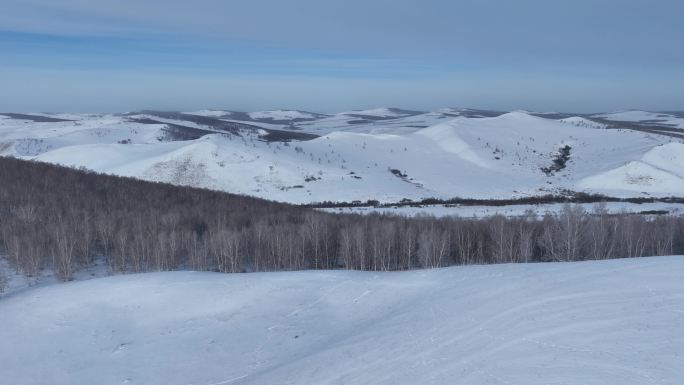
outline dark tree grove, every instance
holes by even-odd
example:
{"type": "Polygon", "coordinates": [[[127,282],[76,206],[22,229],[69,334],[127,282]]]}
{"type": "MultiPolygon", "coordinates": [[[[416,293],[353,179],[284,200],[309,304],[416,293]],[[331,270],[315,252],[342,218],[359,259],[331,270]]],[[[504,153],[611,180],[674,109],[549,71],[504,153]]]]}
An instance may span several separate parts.
{"type": "Polygon", "coordinates": [[[187,269],[227,272],[323,269],[395,270],[467,264],[588,260],[684,253],[684,219],[670,216],[608,215],[599,204],[591,214],[576,206],[566,205],[558,215],[509,218],[498,216],[482,219],[436,218],[428,216],[409,218],[399,216],[336,214],[232,194],[104,175],[47,164],[0,157],[0,252],[6,255],[11,265],[31,278],[39,275],[42,269],[53,268],[63,280],[69,280],[77,269],[90,264],[97,258],[104,258],[112,272],[139,272],[187,269]]]}

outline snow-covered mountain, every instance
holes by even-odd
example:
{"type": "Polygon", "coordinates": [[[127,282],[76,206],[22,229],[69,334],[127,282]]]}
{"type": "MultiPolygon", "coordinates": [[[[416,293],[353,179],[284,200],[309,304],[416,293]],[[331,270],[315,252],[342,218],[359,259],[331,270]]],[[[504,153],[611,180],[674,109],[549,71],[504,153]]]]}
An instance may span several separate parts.
{"type": "Polygon", "coordinates": [[[473,266],[403,272],[318,271],[239,274],[176,272],[125,275],[25,289],[0,300],[0,356],[3,383],[16,385],[61,384],[216,384],[565,384],[574,383],[621,385],[681,383],[684,348],[684,257],[675,256],[586,262],[473,266]]]}
{"type": "Polygon", "coordinates": [[[559,113],[505,112],[450,108],[431,112],[379,108],[333,114],[322,114],[293,110],[246,112],[206,110],[185,113],[150,111],[121,114],[0,114],[0,154],[91,169],[100,172],[221,190],[295,203],[367,200],[394,202],[404,199],[441,198],[506,198],[572,191],[582,191],[623,197],[684,195],[684,127],[676,125],[683,115],[675,113],[628,112],[580,116],[559,113]]]}

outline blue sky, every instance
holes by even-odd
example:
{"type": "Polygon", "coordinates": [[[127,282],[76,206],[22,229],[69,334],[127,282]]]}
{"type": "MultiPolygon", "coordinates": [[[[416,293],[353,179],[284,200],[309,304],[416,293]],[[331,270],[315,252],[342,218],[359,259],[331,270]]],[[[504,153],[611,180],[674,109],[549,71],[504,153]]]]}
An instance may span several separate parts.
{"type": "Polygon", "coordinates": [[[126,111],[148,108],[184,110],[210,108],[245,110],[292,108],[326,112],[378,106],[391,106],[427,110],[447,106],[585,112],[637,108],[656,110],[684,110],[684,22],[684,1],[602,0],[425,0],[421,1],[389,0],[254,0],[250,1],[188,0],[3,0],[0,26],[0,111],[126,111]]]}

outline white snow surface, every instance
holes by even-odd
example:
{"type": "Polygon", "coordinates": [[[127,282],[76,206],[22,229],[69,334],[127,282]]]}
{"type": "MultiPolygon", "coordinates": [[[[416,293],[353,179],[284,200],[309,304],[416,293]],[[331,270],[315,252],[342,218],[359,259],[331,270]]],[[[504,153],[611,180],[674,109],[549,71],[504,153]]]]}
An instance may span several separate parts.
{"type": "MultiPolygon", "coordinates": [[[[366,214],[379,213],[403,216],[431,215],[437,217],[484,218],[496,215],[502,215],[508,217],[526,217],[531,214],[537,217],[541,217],[545,215],[557,215],[565,205],[564,203],[555,203],[551,204],[521,204],[498,206],[468,205],[454,205],[450,204],[410,206],[370,207],[352,207],[320,209],[320,210],[333,213],[345,213],[366,214]]],[[[606,202],[603,207],[593,203],[577,204],[583,208],[586,213],[593,213],[598,208],[604,209],[610,214],[638,213],[658,211],[664,211],[673,216],[684,216],[684,204],[657,202],[650,203],[606,202]]]]}
{"type": "Polygon", "coordinates": [[[571,117],[559,120],[560,122],[574,125],[580,127],[587,127],[601,129],[606,128],[607,125],[602,123],[596,122],[582,117],[578,117],[574,116],[576,117],[571,117]]]}
{"type": "MultiPolygon", "coordinates": [[[[680,139],[637,131],[608,129],[585,118],[547,119],[520,112],[507,113],[497,117],[453,117],[459,110],[450,110],[454,114],[446,116],[444,111],[380,120],[362,120],[343,114],[319,116],[315,120],[297,123],[295,130],[322,135],[315,140],[267,143],[258,134],[223,135],[214,127],[146,114],[135,117],[155,119],[161,124],[142,124],[117,115],[74,115],[71,122],[40,123],[15,119],[0,119],[0,156],[4,155],[85,168],[100,172],[157,181],[208,188],[293,203],[378,200],[382,202],[397,202],[405,198],[416,200],[427,198],[506,198],[553,194],[568,190],[624,197],[643,196],[684,196],[684,144],[680,139]],[[163,137],[166,122],[216,132],[195,140],[169,141],[163,137]],[[551,166],[560,148],[566,145],[573,147],[565,168],[549,176],[541,168],[551,166]]],[[[276,124],[249,122],[267,129],[284,129],[276,124]]],[[[396,110],[379,109],[398,114],[396,110]]]]}
{"type": "Polygon", "coordinates": [[[662,124],[684,129],[684,117],[675,115],[670,113],[651,112],[635,110],[628,110],[626,111],[622,111],[605,114],[600,114],[595,116],[615,121],[632,122],[650,122],[658,124],[662,124]]]}
{"type": "Polygon", "coordinates": [[[263,119],[282,120],[305,119],[313,119],[316,117],[314,115],[309,113],[295,110],[272,110],[270,111],[264,111],[250,112],[249,115],[252,119],[263,119]]]}
{"type": "Polygon", "coordinates": [[[165,385],[272,384],[557,384],[654,385],[681,384],[684,347],[684,256],[591,262],[471,266],[419,271],[382,273],[334,271],[234,274],[178,272],[115,276],[30,289],[0,299],[0,361],[3,383],[16,385],[45,384],[161,384],[165,385]]]}
{"type": "Polygon", "coordinates": [[[389,108],[373,108],[375,109],[360,110],[356,110],[342,113],[348,115],[359,115],[384,118],[389,117],[399,117],[405,115],[397,111],[389,108]]]}
{"type": "Polygon", "coordinates": [[[228,117],[233,113],[229,111],[220,110],[205,109],[201,110],[188,112],[185,112],[188,114],[201,116],[214,117],[228,117]]]}
{"type": "Polygon", "coordinates": [[[623,166],[595,175],[586,178],[579,183],[580,187],[607,190],[625,190],[652,192],[656,193],[663,190],[684,192],[684,143],[669,143],[661,146],[655,147],[647,152],[638,160],[631,161],[623,166]]]}

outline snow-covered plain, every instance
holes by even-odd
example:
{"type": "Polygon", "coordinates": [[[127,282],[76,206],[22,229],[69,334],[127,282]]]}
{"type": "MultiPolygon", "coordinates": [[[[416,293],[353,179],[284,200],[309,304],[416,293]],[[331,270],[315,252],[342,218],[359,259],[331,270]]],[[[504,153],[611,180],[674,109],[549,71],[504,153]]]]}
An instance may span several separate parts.
{"type": "Polygon", "coordinates": [[[579,191],[623,197],[646,196],[682,196],[684,192],[684,139],[652,133],[623,129],[607,129],[605,124],[586,117],[566,117],[555,119],[559,114],[536,114],[525,112],[500,113],[462,109],[445,109],[428,113],[381,108],[326,115],[290,110],[280,110],[245,113],[216,110],[197,111],[189,115],[154,113],[115,115],[61,114],[49,116],[69,120],[58,122],[41,122],[0,116],[0,154],[86,168],[100,172],[214,189],[294,203],[331,201],[378,200],[382,202],[397,202],[405,198],[416,200],[427,198],[511,198],[579,191]],[[268,129],[320,135],[311,140],[289,142],[267,141],[268,129]],[[552,165],[563,146],[572,147],[565,168],[548,174],[541,170],[552,165]],[[206,136],[182,140],[168,136],[167,124],[178,130],[201,130],[206,136]],[[228,134],[217,125],[241,122],[257,130],[228,134]]]}
{"type": "Polygon", "coordinates": [[[252,112],[248,114],[251,118],[257,120],[259,119],[281,121],[284,120],[291,120],[302,119],[306,120],[315,119],[316,115],[309,113],[301,111],[293,110],[273,110],[271,111],[262,111],[252,112]]]}
{"type": "MultiPolygon", "coordinates": [[[[429,215],[437,217],[482,218],[498,215],[509,217],[522,217],[531,214],[540,217],[547,214],[556,215],[563,209],[564,203],[554,203],[552,204],[524,204],[497,206],[469,205],[423,205],[414,207],[410,206],[374,207],[358,207],[328,208],[319,210],[335,213],[349,213],[364,214],[379,213],[406,216],[429,215]]],[[[601,208],[611,214],[657,212],[667,212],[667,215],[678,216],[684,216],[684,204],[676,203],[655,202],[651,203],[607,202],[601,208]]],[[[592,203],[578,204],[588,213],[594,212],[597,208],[597,204],[592,203]]]]}
{"type": "Polygon", "coordinates": [[[658,113],[635,110],[628,110],[611,113],[594,115],[597,117],[615,121],[643,123],[652,123],[684,129],[684,114],[678,113],[658,113]]]}
{"type": "Polygon", "coordinates": [[[434,270],[384,273],[333,271],[233,274],[178,272],[117,276],[29,289],[0,299],[0,370],[2,382],[15,385],[44,384],[162,384],[167,385],[270,384],[559,384],[652,385],[681,384],[684,353],[684,257],[674,256],[611,261],[454,267],[434,270]]]}

